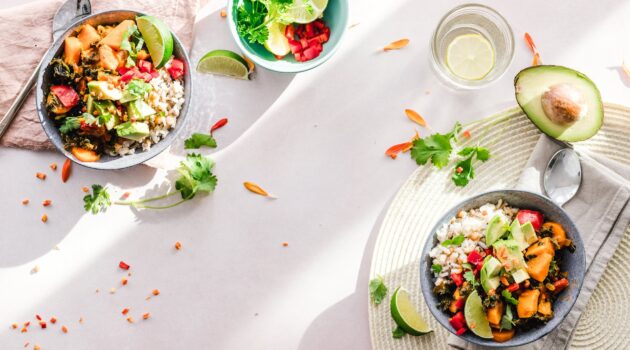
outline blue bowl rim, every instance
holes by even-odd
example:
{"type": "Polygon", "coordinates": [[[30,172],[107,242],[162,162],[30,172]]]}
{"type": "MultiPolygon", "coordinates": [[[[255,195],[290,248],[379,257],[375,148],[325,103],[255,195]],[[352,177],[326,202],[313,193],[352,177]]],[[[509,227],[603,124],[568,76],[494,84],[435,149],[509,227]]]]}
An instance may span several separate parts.
{"type": "Polygon", "coordinates": [[[71,22],[59,37],[57,41],[53,42],[43,57],[37,76],[35,91],[35,100],[37,113],[43,128],[49,139],[58,151],[73,162],[84,167],[100,170],[116,170],[128,168],[146,162],[166,150],[176,138],[186,121],[190,106],[193,100],[193,81],[190,60],[187,50],[178,37],[171,29],[175,48],[182,53],[177,58],[183,60],[186,68],[184,76],[184,95],[185,101],[178,117],[178,122],[168,135],[169,139],[162,139],[148,150],[126,156],[121,156],[110,162],[82,162],[78,160],[59,143],[55,141],[54,134],[60,131],[49,130],[50,127],[44,126],[49,121],[48,113],[42,107],[44,98],[43,87],[44,78],[50,63],[56,56],[56,52],[60,49],[64,39],[79,26],[95,17],[105,16],[118,13],[131,13],[136,16],[153,15],[132,9],[116,9],[96,12],[71,22]],[[135,157],[132,161],[128,161],[131,157],[135,157]]]}
{"type": "Polygon", "coordinates": [[[251,51],[241,42],[241,38],[236,31],[236,19],[234,18],[232,9],[235,2],[241,0],[228,0],[227,11],[227,19],[230,32],[234,40],[241,51],[244,54],[256,64],[271,71],[282,73],[298,73],[310,70],[315,68],[327,61],[336,53],[348,29],[349,9],[349,4],[348,0],[328,0],[331,1],[339,1],[344,4],[347,9],[346,14],[343,18],[341,33],[338,41],[330,49],[325,51],[322,55],[310,61],[292,65],[285,69],[280,70],[276,66],[273,61],[264,60],[259,57],[255,53],[251,51]]]}
{"type": "Polygon", "coordinates": [[[538,340],[548,334],[560,325],[573,308],[581,292],[586,271],[585,253],[581,235],[576,225],[566,211],[548,198],[537,193],[523,190],[507,189],[502,189],[483,192],[463,200],[453,206],[442,215],[435,223],[425,241],[419,261],[420,277],[420,285],[424,300],[433,316],[443,328],[459,338],[477,345],[493,348],[504,348],[524,345],[538,340]],[[580,276],[575,296],[564,314],[560,315],[554,315],[555,325],[545,331],[543,328],[526,332],[531,335],[525,338],[521,341],[509,341],[505,343],[489,342],[473,334],[468,334],[465,336],[457,335],[448,322],[444,322],[441,318],[436,316],[434,312],[443,312],[436,309],[434,305],[430,305],[429,301],[435,299],[432,286],[426,286],[424,282],[428,280],[433,281],[433,277],[429,271],[428,265],[424,259],[428,253],[434,246],[435,233],[440,225],[447,219],[447,215],[456,211],[460,208],[464,207],[469,203],[481,197],[493,194],[505,194],[508,193],[523,193],[537,197],[554,207],[563,215],[572,226],[570,231],[575,233],[572,237],[576,247],[580,252],[583,274],[580,276]],[[534,334],[537,336],[530,336],[534,334]]]}

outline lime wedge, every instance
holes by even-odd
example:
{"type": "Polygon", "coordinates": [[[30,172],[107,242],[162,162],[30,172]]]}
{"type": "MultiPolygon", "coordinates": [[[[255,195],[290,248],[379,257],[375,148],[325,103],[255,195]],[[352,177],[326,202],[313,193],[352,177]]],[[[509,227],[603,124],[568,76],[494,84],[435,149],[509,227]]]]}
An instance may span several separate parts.
{"type": "Polygon", "coordinates": [[[216,74],[247,80],[249,72],[249,67],[247,63],[240,55],[228,50],[215,50],[205,54],[199,61],[197,67],[197,71],[204,73],[216,74]]]}
{"type": "Polygon", "coordinates": [[[467,298],[464,310],[465,319],[469,329],[475,334],[483,338],[489,339],[493,338],[492,332],[485,312],[482,305],[482,301],[477,291],[473,291],[467,298]]]}
{"type": "Polygon", "coordinates": [[[321,16],[326,8],[329,0],[294,0],[293,4],[288,10],[284,17],[287,22],[304,23],[309,23],[315,20],[321,16]]]}
{"type": "Polygon", "coordinates": [[[173,49],[173,38],[170,29],[160,20],[151,16],[136,17],[136,22],[139,30],[145,42],[153,63],[156,68],[159,68],[163,66],[168,62],[172,55],[173,49]]]}
{"type": "Polygon", "coordinates": [[[431,332],[432,330],[425,320],[419,314],[411,301],[407,291],[399,287],[394,293],[391,299],[391,314],[397,325],[407,333],[411,335],[422,335],[431,332]]]}
{"type": "Polygon", "coordinates": [[[479,34],[465,34],[457,37],[448,45],[446,56],[446,63],[450,71],[455,75],[466,80],[481,80],[491,71],[495,63],[495,55],[493,47],[485,37],[479,34]]]}
{"type": "Polygon", "coordinates": [[[279,56],[283,56],[287,55],[290,51],[290,47],[287,39],[284,34],[285,29],[286,25],[276,22],[271,22],[268,26],[269,34],[268,39],[265,41],[264,46],[266,49],[275,55],[279,56]]]}

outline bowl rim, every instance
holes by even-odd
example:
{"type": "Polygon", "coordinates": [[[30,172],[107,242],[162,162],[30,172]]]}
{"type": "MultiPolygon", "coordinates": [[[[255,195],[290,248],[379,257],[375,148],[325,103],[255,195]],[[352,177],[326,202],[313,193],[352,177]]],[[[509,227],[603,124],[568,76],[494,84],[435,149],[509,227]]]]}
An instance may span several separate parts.
{"type": "Polygon", "coordinates": [[[278,68],[274,61],[264,60],[250,50],[241,42],[241,38],[237,32],[236,27],[236,19],[234,18],[232,9],[235,3],[242,0],[228,0],[227,7],[227,17],[229,30],[236,44],[241,52],[258,65],[268,70],[280,73],[298,73],[307,71],[315,68],[327,61],[336,53],[348,29],[348,23],[350,7],[348,0],[328,0],[331,1],[339,1],[347,10],[343,16],[341,33],[337,42],[326,52],[322,55],[310,61],[300,63],[285,67],[278,68]]]}
{"type": "Polygon", "coordinates": [[[133,154],[128,156],[143,155],[130,162],[120,162],[122,165],[110,164],[126,158],[126,156],[120,156],[112,162],[82,162],[77,159],[60,144],[54,141],[53,134],[44,125],[50,118],[47,113],[41,107],[44,99],[43,88],[44,77],[52,60],[56,57],[55,52],[61,48],[65,38],[80,25],[94,18],[119,13],[131,13],[137,16],[153,15],[141,11],[130,9],[117,9],[95,12],[72,21],[65,28],[57,40],[53,41],[40,62],[35,89],[35,101],[37,113],[42,127],[48,138],[58,151],[74,163],[88,168],[100,170],[117,170],[129,168],[143,163],[155,157],[165,151],[177,137],[187,120],[189,108],[193,101],[193,76],[188,51],[174,31],[169,27],[174,43],[174,49],[178,48],[182,55],[176,58],[184,60],[186,69],[184,75],[184,103],[177,118],[178,122],[169,132],[170,139],[168,141],[163,139],[156,143],[148,150],[133,154]]]}
{"type": "MultiPolygon", "coordinates": [[[[497,189],[483,192],[467,198],[459,202],[446,211],[440,216],[431,229],[425,240],[420,258],[418,262],[420,283],[421,291],[425,302],[434,319],[443,327],[452,334],[465,341],[481,346],[492,348],[505,348],[525,345],[536,341],[545,336],[557,328],[564,320],[573,308],[582,290],[584,277],[586,274],[585,252],[582,237],[574,221],[564,209],[546,197],[538,193],[525,190],[511,189],[497,189]],[[540,329],[524,334],[537,334],[533,337],[528,337],[519,342],[512,343],[482,342],[482,340],[487,340],[473,334],[471,337],[465,337],[456,333],[449,324],[436,315],[434,311],[435,307],[431,305],[429,301],[435,298],[432,291],[433,286],[426,286],[424,281],[433,281],[433,276],[428,270],[428,266],[425,260],[425,256],[434,246],[435,233],[440,225],[446,220],[449,213],[455,212],[470,202],[475,200],[481,197],[493,194],[505,194],[507,193],[524,194],[536,197],[546,202],[557,209],[563,216],[567,218],[578,237],[576,249],[580,251],[582,269],[583,273],[579,279],[575,296],[564,314],[559,316],[554,315],[554,319],[559,317],[554,326],[546,330],[540,329]]],[[[435,310],[439,312],[447,314],[440,310],[435,310]]]]}

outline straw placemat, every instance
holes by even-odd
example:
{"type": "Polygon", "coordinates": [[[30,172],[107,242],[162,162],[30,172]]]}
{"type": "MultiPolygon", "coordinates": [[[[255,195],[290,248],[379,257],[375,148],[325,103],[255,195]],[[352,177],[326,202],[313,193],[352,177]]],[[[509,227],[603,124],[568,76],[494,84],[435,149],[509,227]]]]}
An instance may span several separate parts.
{"type": "MultiPolygon", "coordinates": [[[[480,143],[490,146],[492,157],[490,161],[476,165],[476,178],[463,188],[458,188],[452,184],[448,170],[438,171],[429,166],[419,167],[404,184],[397,194],[384,217],[374,249],[370,278],[381,275],[389,289],[388,298],[378,307],[368,300],[371,339],[374,349],[450,349],[446,342],[449,332],[436,322],[431,315],[422,297],[419,282],[419,261],[422,248],[429,231],[442,214],[458,202],[472,195],[490,190],[514,187],[541,133],[522,112],[519,107],[495,115],[469,128],[473,137],[466,141],[464,145],[480,143]],[[390,314],[389,299],[394,289],[400,286],[408,290],[421,314],[431,325],[435,331],[420,337],[406,336],[400,339],[393,339],[392,334],[395,324],[390,314]]],[[[630,307],[630,275],[627,271],[630,260],[630,227],[610,262],[577,326],[571,345],[575,349],[624,349],[630,344],[630,333],[626,328],[630,307]]],[[[630,165],[630,108],[612,104],[605,104],[605,123],[599,133],[590,140],[576,144],[575,148],[603,155],[620,162],[630,165]]]]}

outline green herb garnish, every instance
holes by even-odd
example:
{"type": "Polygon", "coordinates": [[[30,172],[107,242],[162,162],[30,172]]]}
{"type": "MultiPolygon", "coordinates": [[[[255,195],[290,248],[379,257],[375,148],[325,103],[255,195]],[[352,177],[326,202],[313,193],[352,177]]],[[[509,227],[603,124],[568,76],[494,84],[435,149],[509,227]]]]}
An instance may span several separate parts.
{"type": "Polygon", "coordinates": [[[242,4],[238,7],[236,17],[236,23],[238,34],[243,38],[251,43],[255,43],[264,44],[269,35],[268,24],[277,21],[282,22],[282,18],[293,3],[293,0],[244,0],[242,4]]]}
{"type": "Polygon", "coordinates": [[[59,127],[60,132],[64,134],[66,134],[72,131],[80,128],[80,122],[78,117],[66,117],[64,120],[63,124],[59,127]]]}
{"type": "Polygon", "coordinates": [[[452,176],[452,180],[456,186],[466,186],[470,180],[474,178],[474,173],[473,162],[475,158],[484,162],[489,159],[490,155],[488,149],[479,146],[475,147],[467,147],[461,150],[458,155],[466,157],[464,159],[457,162],[452,176]]]}
{"type": "Polygon", "coordinates": [[[514,305],[518,305],[518,300],[513,297],[510,291],[509,291],[505,289],[505,290],[502,291],[502,295],[506,301],[514,305]]]}
{"type": "Polygon", "coordinates": [[[451,239],[446,240],[441,243],[443,247],[444,246],[447,247],[453,245],[453,246],[457,246],[461,245],[464,241],[465,240],[465,236],[463,234],[459,234],[451,239]]]}
{"type": "Polygon", "coordinates": [[[190,138],[186,139],[184,144],[186,149],[197,149],[203,146],[206,146],[212,148],[216,148],[217,146],[216,140],[212,137],[214,136],[208,134],[194,133],[190,138]]]}
{"type": "Polygon", "coordinates": [[[378,306],[383,300],[386,297],[388,289],[384,283],[383,277],[379,275],[370,281],[369,284],[370,295],[373,302],[378,306]]]}
{"type": "Polygon", "coordinates": [[[84,207],[87,212],[92,212],[92,214],[97,214],[100,212],[106,211],[111,204],[110,198],[106,188],[102,186],[97,184],[92,184],[92,193],[87,195],[83,198],[84,203],[84,207]]]}
{"type": "Polygon", "coordinates": [[[396,339],[402,338],[406,333],[403,329],[398,326],[392,331],[392,337],[396,339]]]}
{"type": "Polygon", "coordinates": [[[127,29],[123,35],[122,41],[120,45],[120,49],[128,52],[128,55],[125,66],[127,67],[136,66],[137,52],[141,50],[143,46],[144,42],[143,38],[136,25],[132,25],[127,29]]]}
{"type": "Polygon", "coordinates": [[[431,268],[434,273],[439,274],[442,270],[443,269],[442,265],[437,264],[433,264],[431,267],[431,268]]]}
{"type": "Polygon", "coordinates": [[[504,329],[511,330],[512,328],[515,324],[513,320],[513,314],[510,305],[506,305],[506,311],[501,320],[500,329],[504,329]]]}

